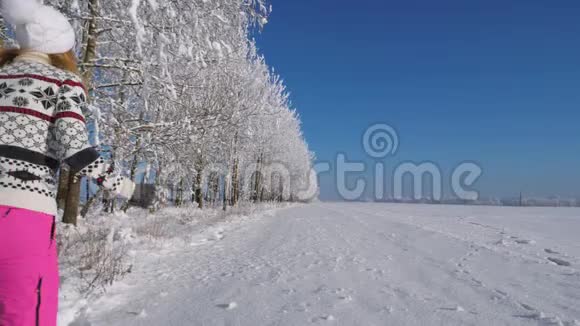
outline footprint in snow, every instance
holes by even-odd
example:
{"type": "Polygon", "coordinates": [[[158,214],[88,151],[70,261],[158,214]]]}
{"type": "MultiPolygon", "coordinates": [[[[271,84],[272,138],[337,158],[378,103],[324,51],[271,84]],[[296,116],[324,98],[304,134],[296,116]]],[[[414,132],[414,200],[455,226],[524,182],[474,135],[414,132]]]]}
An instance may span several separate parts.
{"type": "Polygon", "coordinates": [[[331,293],[336,294],[334,295],[339,295],[341,297],[349,295],[347,294],[352,294],[352,290],[348,290],[344,288],[336,288],[332,290],[331,289],[331,293]]]}
{"type": "Polygon", "coordinates": [[[232,302],[230,303],[224,304],[220,304],[216,305],[216,307],[221,308],[225,310],[232,310],[237,308],[238,306],[236,302],[232,302]]]}
{"type": "Polygon", "coordinates": [[[322,316],[311,318],[311,323],[314,323],[323,321],[328,322],[332,322],[336,320],[336,319],[334,316],[330,315],[324,315],[326,316],[322,316]]]}
{"type": "Polygon", "coordinates": [[[508,297],[508,296],[507,292],[500,290],[497,289],[493,290],[494,294],[492,296],[492,300],[496,301],[498,300],[502,300],[508,297]]]}
{"type": "Polygon", "coordinates": [[[345,303],[353,301],[353,298],[349,295],[345,296],[340,296],[339,299],[340,301],[345,303]]]}
{"type": "Polygon", "coordinates": [[[505,239],[501,239],[496,242],[494,244],[498,246],[507,246],[509,244],[505,239]]]}
{"type": "Polygon", "coordinates": [[[529,311],[538,311],[535,308],[529,305],[522,303],[520,303],[520,306],[525,309],[529,311]]]}
{"type": "Polygon", "coordinates": [[[128,314],[136,316],[138,318],[146,318],[148,316],[146,310],[144,309],[139,312],[131,311],[127,312],[128,314]]]}
{"type": "Polygon", "coordinates": [[[504,291],[497,289],[496,289],[492,291],[494,292],[491,297],[491,300],[495,302],[501,301],[507,298],[508,297],[508,293],[504,291]]]}
{"type": "Polygon", "coordinates": [[[445,307],[439,309],[441,310],[451,311],[458,312],[465,312],[465,309],[461,306],[458,305],[454,307],[445,307]]]}
{"type": "Polygon", "coordinates": [[[572,264],[569,262],[565,260],[559,258],[551,257],[546,258],[551,262],[559,266],[563,266],[570,267],[572,264]]]}
{"type": "Polygon", "coordinates": [[[475,285],[478,287],[483,287],[484,285],[485,284],[481,281],[477,279],[472,277],[470,281],[475,285]]]}
{"type": "Polygon", "coordinates": [[[533,320],[540,322],[540,325],[560,325],[573,326],[577,325],[577,321],[567,321],[569,322],[564,321],[558,316],[549,316],[545,313],[541,311],[537,311],[529,314],[517,315],[513,317],[519,318],[533,320]]]}
{"type": "Polygon", "coordinates": [[[537,243],[533,240],[530,240],[521,239],[514,241],[518,244],[534,244],[537,243]]]}
{"type": "Polygon", "coordinates": [[[317,289],[316,288],[313,292],[313,293],[318,294],[323,292],[327,292],[328,291],[328,287],[324,285],[319,286],[317,289]]]}

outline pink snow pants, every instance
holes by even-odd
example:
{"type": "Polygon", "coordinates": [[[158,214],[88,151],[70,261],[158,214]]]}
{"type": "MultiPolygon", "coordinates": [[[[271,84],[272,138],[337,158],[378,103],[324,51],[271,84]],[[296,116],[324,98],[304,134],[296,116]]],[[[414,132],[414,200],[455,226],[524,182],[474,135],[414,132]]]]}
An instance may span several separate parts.
{"type": "Polygon", "coordinates": [[[0,326],[56,326],[58,303],[58,294],[59,282],[54,220],[53,216],[23,209],[0,206],[0,326]]]}

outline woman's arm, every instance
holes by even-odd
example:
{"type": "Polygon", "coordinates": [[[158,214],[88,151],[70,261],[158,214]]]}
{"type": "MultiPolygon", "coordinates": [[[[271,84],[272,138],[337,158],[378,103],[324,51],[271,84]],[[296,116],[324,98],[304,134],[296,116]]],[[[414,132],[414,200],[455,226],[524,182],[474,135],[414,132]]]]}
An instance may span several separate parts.
{"type": "Polygon", "coordinates": [[[105,161],[96,149],[90,145],[83,109],[87,106],[85,91],[80,81],[72,81],[63,84],[60,90],[54,120],[54,134],[56,155],[69,166],[72,173],[95,179],[98,185],[124,198],[130,198],[134,192],[135,186],[133,182],[119,175],[112,165],[105,161]]]}

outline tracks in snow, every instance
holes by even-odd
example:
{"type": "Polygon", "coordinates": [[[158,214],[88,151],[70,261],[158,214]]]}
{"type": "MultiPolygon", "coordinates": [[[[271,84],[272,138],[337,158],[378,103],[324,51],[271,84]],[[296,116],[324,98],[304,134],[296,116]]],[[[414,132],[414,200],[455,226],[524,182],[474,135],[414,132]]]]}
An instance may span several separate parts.
{"type": "Polygon", "coordinates": [[[580,318],[580,274],[576,268],[578,260],[572,255],[561,254],[568,248],[544,242],[539,233],[522,235],[486,216],[475,216],[454,206],[439,214],[414,206],[346,204],[318,204],[280,211],[276,215],[233,225],[217,226],[199,236],[193,236],[189,249],[169,250],[157,257],[150,257],[150,270],[134,276],[116,292],[129,294],[119,297],[114,311],[97,313],[90,319],[93,325],[274,325],[338,324],[345,325],[381,325],[387,324],[406,325],[443,324],[450,325],[577,325],[575,319],[580,318]],[[130,315],[126,311],[147,312],[130,315]]]}

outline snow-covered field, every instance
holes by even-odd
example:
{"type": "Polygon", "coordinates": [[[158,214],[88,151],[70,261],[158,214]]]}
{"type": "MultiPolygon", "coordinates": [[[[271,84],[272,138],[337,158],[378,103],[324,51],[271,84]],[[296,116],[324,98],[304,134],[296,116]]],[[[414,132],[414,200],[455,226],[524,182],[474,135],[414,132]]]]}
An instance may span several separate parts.
{"type": "MultiPolygon", "coordinates": [[[[142,244],[141,249],[133,249],[134,268],[123,280],[115,283],[104,296],[85,303],[84,311],[71,325],[121,326],[138,325],[246,325],[251,326],[274,325],[300,326],[314,324],[365,325],[580,325],[580,210],[563,208],[518,208],[371,204],[320,203],[225,218],[212,224],[191,222],[198,227],[187,226],[187,220],[181,229],[187,230],[154,245],[142,244]]],[[[183,211],[171,210],[167,214],[180,214],[180,220],[188,214],[183,211]]]]}

